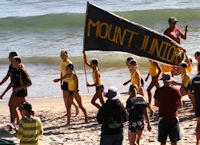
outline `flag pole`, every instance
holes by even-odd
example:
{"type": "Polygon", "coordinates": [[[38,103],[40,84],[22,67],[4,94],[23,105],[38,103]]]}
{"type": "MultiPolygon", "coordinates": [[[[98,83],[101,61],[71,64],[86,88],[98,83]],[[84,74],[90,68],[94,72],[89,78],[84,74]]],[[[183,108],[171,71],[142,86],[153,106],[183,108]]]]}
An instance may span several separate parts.
{"type": "MultiPolygon", "coordinates": [[[[85,39],[86,35],[85,37],[86,31],[86,27],[87,17],[89,2],[87,1],[86,15],[86,16],[85,21],[84,35],[83,40],[83,61],[84,65],[83,63],[84,69],[84,71],[86,82],[87,85],[88,83],[87,74],[85,61],[84,56],[85,58],[84,54],[85,42],[86,44],[85,39]]],[[[89,94],[89,87],[86,85],[87,86],[87,90],[89,94]]]]}
{"type": "MultiPolygon", "coordinates": [[[[86,82],[87,85],[88,83],[87,74],[85,61],[84,60],[84,54],[83,56],[83,61],[84,71],[86,82]]],[[[88,93],[89,93],[89,87],[86,85],[88,93]]]]}

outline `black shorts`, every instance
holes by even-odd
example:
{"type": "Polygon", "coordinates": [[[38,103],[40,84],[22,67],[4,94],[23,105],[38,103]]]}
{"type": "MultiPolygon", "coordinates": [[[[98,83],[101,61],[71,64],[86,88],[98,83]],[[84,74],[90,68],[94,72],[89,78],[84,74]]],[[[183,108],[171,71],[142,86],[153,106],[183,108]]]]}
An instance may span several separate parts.
{"type": "Polygon", "coordinates": [[[167,140],[168,135],[170,140],[173,143],[175,143],[181,139],[180,130],[179,124],[179,120],[175,117],[171,118],[161,118],[159,119],[158,128],[158,141],[161,143],[165,144],[167,140]]]}
{"type": "Polygon", "coordinates": [[[144,128],[144,121],[138,121],[136,122],[129,122],[129,130],[132,132],[142,131],[144,128]]]}
{"type": "MultiPolygon", "coordinates": [[[[76,91],[66,91],[69,92],[70,96],[71,95],[76,91]]],[[[77,94],[79,91],[80,90],[77,90],[77,94]]]]}
{"type": "Polygon", "coordinates": [[[64,91],[68,91],[68,83],[67,82],[63,82],[62,85],[62,90],[64,91]]]}
{"type": "Polygon", "coordinates": [[[102,85],[100,86],[96,86],[96,92],[100,89],[104,89],[104,86],[102,85]]]}
{"type": "Polygon", "coordinates": [[[17,92],[14,92],[15,97],[26,97],[27,95],[27,90],[26,89],[22,89],[17,92]]]}

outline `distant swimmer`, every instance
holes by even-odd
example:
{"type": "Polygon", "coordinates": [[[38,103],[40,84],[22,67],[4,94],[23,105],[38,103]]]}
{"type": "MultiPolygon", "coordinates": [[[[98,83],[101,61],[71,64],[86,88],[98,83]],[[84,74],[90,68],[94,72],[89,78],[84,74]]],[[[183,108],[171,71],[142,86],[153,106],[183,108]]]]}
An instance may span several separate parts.
{"type": "Polygon", "coordinates": [[[150,75],[152,79],[147,89],[148,96],[149,102],[150,105],[151,103],[152,98],[151,89],[155,86],[157,88],[161,87],[160,86],[158,82],[158,79],[161,73],[161,69],[158,63],[152,60],[149,60],[149,72],[145,80],[146,82],[148,79],[150,75]]]}
{"type": "Polygon", "coordinates": [[[59,79],[53,80],[56,82],[64,80],[64,79],[67,80],[68,84],[68,89],[67,93],[68,91],[67,100],[67,125],[71,124],[70,123],[71,113],[71,106],[73,102],[73,98],[75,98],[79,106],[83,112],[85,116],[85,123],[89,122],[88,121],[88,118],[86,110],[83,106],[82,103],[81,97],[79,93],[78,78],[75,72],[74,73],[74,68],[73,64],[68,64],[66,67],[67,74],[62,77],[59,79]]]}
{"type": "Polygon", "coordinates": [[[93,70],[92,74],[93,82],[95,83],[91,84],[88,84],[87,82],[87,86],[90,87],[96,87],[96,92],[93,97],[91,101],[91,103],[99,109],[104,103],[103,95],[102,94],[104,89],[103,82],[102,83],[100,72],[98,66],[98,61],[97,59],[93,59],[90,61],[90,65],[87,61],[87,58],[85,52],[83,52],[84,58],[84,63],[88,66],[93,70]],[[100,101],[101,105],[100,105],[97,103],[96,102],[97,99],[101,100],[100,101]]]}
{"type": "MultiPolygon", "coordinates": [[[[72,63],[69,58],[68,55],[67,51],[62,50],[60,53],[60,59],[61,57],[60,66],[60,73],[61,71],[60,76],[60,78],[66,75],[67,73],[66,67],[68,64],[72,64],[72,63]]],[[[63,97],[66,109],[67,111],[67,103],[68,105],[67,100],[69,94],[68,93],[68,84],[67,79],[64,79],[59,82],[61,82],[60,85],[63,92],[63,97]]],[[[76,105],[73,101],[72,106],[73,104],[76,110],[76,115],[79,113],[79,109],[77,105],[76,105]]]]}

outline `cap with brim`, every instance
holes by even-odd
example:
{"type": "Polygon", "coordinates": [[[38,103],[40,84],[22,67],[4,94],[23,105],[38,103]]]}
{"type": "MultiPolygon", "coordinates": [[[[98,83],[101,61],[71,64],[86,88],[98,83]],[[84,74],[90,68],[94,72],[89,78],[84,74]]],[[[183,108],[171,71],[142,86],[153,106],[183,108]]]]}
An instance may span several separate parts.
{"type": "Polygon", "coordinates": [[[174,80],[171,76],[170,74],[163,74],[161,78],[159,79],[166,82],[173,82],[174,80]]]}
{"type": "Polygon", "coordinates": [[[19,108],[19,110],[25,110],[29,112],[33,111],[32,110],[32,108],[31,104],[27,103],[29,102],[24,102],[19,108]]]}
{"type": "Polygon", "coordinates": [[[107,92],[104,93],[104,96],[112,100],[116,100],[120,98],[120,94],[117,92],[117,88],[113,87],[110,87],[107,92]]]}
{"type": "Polygon", "coordinates": [[[174,17],[170,17],[168,20],[168,22],[175,23],[179,21],[174,17]]]}

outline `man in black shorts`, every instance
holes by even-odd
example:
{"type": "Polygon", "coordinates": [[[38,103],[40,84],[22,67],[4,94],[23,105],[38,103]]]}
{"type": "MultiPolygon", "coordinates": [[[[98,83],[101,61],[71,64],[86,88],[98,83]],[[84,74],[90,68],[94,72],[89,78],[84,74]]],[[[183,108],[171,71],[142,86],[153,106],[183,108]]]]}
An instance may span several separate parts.
{"type": "Polygon", "coordinates": [[[163,80],[164,86],[157,89],[154,96],[155,100],[155,104],[158,108],[159,106],[159,114],[158,133],[158,140],[161,144],[162,145],[166,145],[166,142],[168,135],[170,139],[172,145],[177,145],[177,142],[181,139],[180,134],[179,122],[178,117],[178,108],[180,108],[182,106],[181,97],[179,90],[172,86],[172,79],[170,75],[168,74],[163,74],[161,80],[163,80]]]}
{"type": "Polygon", "coordinates": [[[198,64],[198,74],[192,78],[191,83],[190,81],[189,91],[190,89],[190,94],[193,94],[194,96],[194,107],[195,113],[197,120],[196,135],[196,137],[197,143],[195,144],[199,145],[200,139],[200,64],[198,64]]]}

